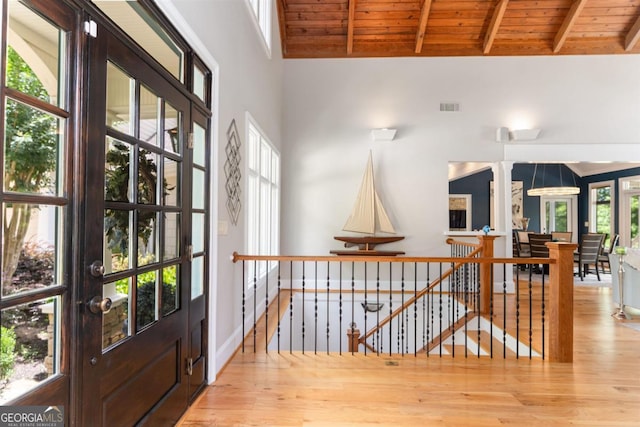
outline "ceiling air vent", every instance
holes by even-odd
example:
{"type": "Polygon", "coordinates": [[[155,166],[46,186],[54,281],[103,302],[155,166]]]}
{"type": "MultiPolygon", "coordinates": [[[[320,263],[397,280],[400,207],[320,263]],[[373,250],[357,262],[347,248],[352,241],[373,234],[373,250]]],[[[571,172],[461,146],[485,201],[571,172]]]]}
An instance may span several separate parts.
{"type": "Polygon", "coordinates": [[[440,105],[440,111],[443,112],[455,112],[459,111],[459,103],[445,102],[441,102],[440,105]]]}

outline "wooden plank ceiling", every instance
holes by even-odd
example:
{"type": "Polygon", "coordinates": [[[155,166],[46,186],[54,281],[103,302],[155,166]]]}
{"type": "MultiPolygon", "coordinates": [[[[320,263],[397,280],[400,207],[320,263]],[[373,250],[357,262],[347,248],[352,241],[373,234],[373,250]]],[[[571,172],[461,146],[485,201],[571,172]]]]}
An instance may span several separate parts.
{"type": "Polygon", "coordinates": [[[370,57],[421,56],[483,56],[602,54],[640,53],[640,0],[277,0],[284,58],[370,57]]]}

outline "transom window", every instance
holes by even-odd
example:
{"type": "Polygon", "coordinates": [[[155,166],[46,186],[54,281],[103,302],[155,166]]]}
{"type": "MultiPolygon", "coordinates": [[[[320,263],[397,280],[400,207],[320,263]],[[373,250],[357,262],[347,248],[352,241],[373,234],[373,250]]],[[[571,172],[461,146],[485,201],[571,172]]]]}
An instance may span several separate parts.
{"type": "Polygon", "coordinates": [[[271,44],[271,0],[246,0],[252,12],[261,33],[269,54],[270,54],[271,44]]]}
{"type": "Polygon", "coordinates": [[[157,61],[179,81],[184,83],[184,60],[185,54],[183,50],[161,25],[147,10],[139,1],[91,0],[105,13],[157,61]]]}

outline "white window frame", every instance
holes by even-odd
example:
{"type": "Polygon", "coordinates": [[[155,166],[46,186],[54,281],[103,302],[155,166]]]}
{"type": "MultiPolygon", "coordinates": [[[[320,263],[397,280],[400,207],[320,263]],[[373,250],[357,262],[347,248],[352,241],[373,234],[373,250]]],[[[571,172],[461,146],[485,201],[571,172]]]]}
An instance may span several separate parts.
{"type": "Polygon", "coordinates": [[[598,182],[590,183],[588,187],[589,191],[588,201],[589,205],[589,209],[588,218],[589,224],[588,228],[591,233],[595,233],[597,224],[596,211],[596,200],[595,193],[598,188],[607,187],[607,186],[611,188],[610,195],[611,217],[608,235],[613,237],[615,224],[616,214],[615,181],[611,180],[598,182]]]}
{"type": "Polygon", "coordinates": [[[550,202],[563,201],[568,203],[568,231],[572,231],[572,241],[577,242],[577,232],[578,228],[577,226],[578,222],[577,217],[577,196],[540,196],[540,222],[541,232],[550,233],[556,230],[546,230],[546,202],[550,202]]]}
{"type": "Polygon", "coordinates": [[[271,33],[272,26],[271,22],[272,18],[272,0],[244,0],[250,12],[251,17],[256,29],[261,36],[262,41],[268,57],[271,58],[271,48],[272,40],[271,33]]]}
{"type": "Polygon", "coordinates": [[[629,202],[631,197],[636,195],[640,195],[640,190],[631,185],[631,182],[635,182],[640,181],[640,175],[638,176],[632,176],[620,178],[618,180],[621,201],[620,205],[619,216],[620,244],[621,246],[630,247],[634,247],[634,242],[630,241],[630,236],[631,232],[630,227],[631,220],[630,215],[630,206],[629,202]]]}
{"type": "MultiPolygon", "coordinates": [[[[245,175],[247,179],[247,190],[245,194],[246,240],[245,238],[246,253],[253,255],[279,255],[280,251],[280,154],[251,115],[247,111],[246,116],[246,148],[245,175]]],[[[271,272],[277,267],[277,262],[263,263],[259,262],[257,272],[253,271],[253,262],[248,265],[247,283],[250,287],[256,281],[261,284],[267,273],[271,272]]]]}

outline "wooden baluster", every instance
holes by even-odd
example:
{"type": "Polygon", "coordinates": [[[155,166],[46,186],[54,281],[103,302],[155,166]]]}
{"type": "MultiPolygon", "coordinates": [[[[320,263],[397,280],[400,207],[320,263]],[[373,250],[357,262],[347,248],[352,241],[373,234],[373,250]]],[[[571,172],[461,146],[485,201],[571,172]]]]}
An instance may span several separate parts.
{"type": "MultiPolygon", "coordinates": [[[[480,312],[486,315],[490,314],[490,307],[491,295],[493,290],[492,277],[491,271],[492,273],[493,264],[487,263],[482,263],[480,266],[480,312]]],[[[487,235],[482,235],[477,237],[483,247],[482,252],[482,258],[493,258],[494,254],[494,241],[499,236],[487,235]]]]}

